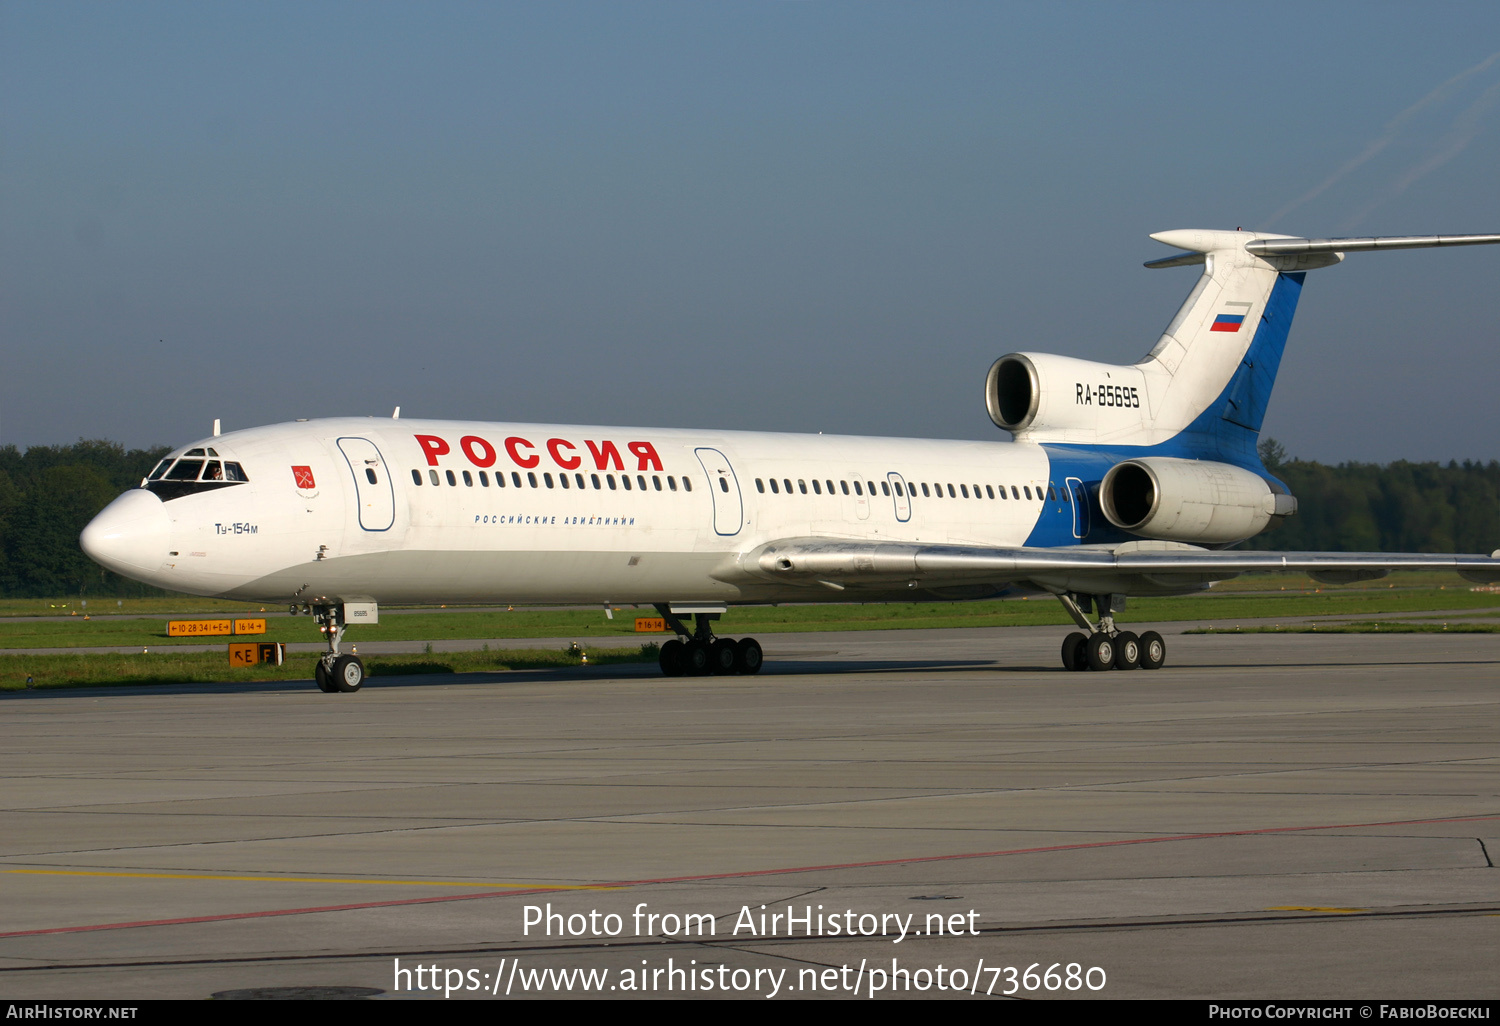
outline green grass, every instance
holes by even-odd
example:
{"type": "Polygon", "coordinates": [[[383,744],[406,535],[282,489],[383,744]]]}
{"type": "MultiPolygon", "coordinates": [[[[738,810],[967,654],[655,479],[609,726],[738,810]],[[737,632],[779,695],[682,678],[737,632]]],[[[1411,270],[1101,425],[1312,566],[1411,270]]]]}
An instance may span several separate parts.
{"type": "MultiPolygon", "coordinates": [[[[313,660],[307,656],[292,658],[284,666],[229,667],[226,653],[159,653],[123,655],[94,654],[30,656],[0,654],[0,692],[26,689],[28,675],[34,688],[61,688],[81,686],[243,682],[308,679],[312,676],[313,660]]],[[[364,660],[367,672],[371,677],[567,668],[581,665],[581,654],[561,648],[553,650],[535,649],[373,656],[364,660]]],[[[653,662],[658,658],[655,644],[587,651],[589,665],[653,662]]]]}
{"type": "MultiPolygon", "coordinates": [[[[1500,610],[1500,593],[1472,591],[1462,585],[1443,588],[1326,589],[1316,592],[1207,593],[1180,598],[1133,598],[1116,620],[1134,624],[1307,616],[1366,616],[1378,613],[1413,613],[1453,610],[1500,610]]],[[[1054,598],[1041,596],[1028,599],[951,603],[891,603],[732,607],[719,624],[725,636],[761,633],[926,628],[1063,625],[1071,622],[1054,598]]],[[[480,612],[458,608],[383,616],[379,624],[352,628],[345,639],[352,644],[368,641],[431,641],[544,637],[619,636],[621,641],[650,639],[633,631],[635,616],[656,616],[653,610],[622,607],[611,621],[598,609],[557,609],[480,612]]],[[[170,648],[177,645],[227,644],[229,638],[167,638],[165,620],[98,617],[52,621],[0,621],[0,649],[102,647],[170,648]]],[[[242,639],[316,643],[322,638],[310,617],[269,617],[267,635],[242,639]]]]}

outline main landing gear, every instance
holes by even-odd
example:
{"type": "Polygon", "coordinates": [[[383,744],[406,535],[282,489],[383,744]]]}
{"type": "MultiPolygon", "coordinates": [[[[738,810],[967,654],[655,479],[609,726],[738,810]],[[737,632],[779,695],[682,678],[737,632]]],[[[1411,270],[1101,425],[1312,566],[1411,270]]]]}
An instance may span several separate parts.
{"type": "Polygon", "coordinates": [[[666,604],[657,604],[656,608],[666,622],[680,637],[661,644],[659,664],[663,674],[670,677],[683,676],[757,674],[763,665],[763,654],[760,644],[753,638],[745,638],[738,641],[714,636],[711,625],[721,614],[713,612],[694,613],[695,627],[691,632],[666,604]]]}
{"type": "Polygon", "coordinates": [[[1160,668],[1165,663],[1165,644],[1160,634],[1154,631],[1147,631],[1139,636],[1116,627],[1112,613],[1114,609],[1124,609],[1125,595],[1083,595],[1065,592],[1056,596],[1077,624],[1089,633],[1073,632],[1064,639],[1061,655],[1064,668],[1068,670],[1133,670],[1139,668],[1151,670],[1160,668]],[[1086,613],[1096,607],[1100,616],[1097,625],[1090,622],[1086,613]]]}
{"type": "MultiPolygon", "coordinates": [[[[365,668],[357,655],[344,655],[340,653],[340,643],[346,626],[343,620],[343,606],[313,605],[307,608],[327,640],[329,651],[320,657],[315,666],[315,680],[320,690],[326,693],[342,692],[349,693],[357,692],[361,687],[365,678],[365,668]]],[[[291,611],[296,612],[298,607],[293,606],[291,611]]]]}

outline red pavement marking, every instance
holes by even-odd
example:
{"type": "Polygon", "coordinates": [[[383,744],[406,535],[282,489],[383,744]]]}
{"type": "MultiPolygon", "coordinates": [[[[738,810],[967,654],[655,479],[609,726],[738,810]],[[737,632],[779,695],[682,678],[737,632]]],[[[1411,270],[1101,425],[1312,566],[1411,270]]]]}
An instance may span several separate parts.
{"type": "MultiPolygon", "coordinates": [[[[1488,821],[1500,819],[1500,814],[1475,816],[1362,823],[1264,828],[1067,844],[1050,846],[869,861],[633,880],[597,885],[601,889],[646,885],[782,875],[837,869],[870,868],[883,866],[1092,849],[1130,845],[1283,833],[1488,821]]],[[[540,886],[532,888],[323,906],[63,927],[0,933],[0,938],[22,937],[144,927],[178,925],[472,900],[556,892],[560,889],[540,886]]]]}

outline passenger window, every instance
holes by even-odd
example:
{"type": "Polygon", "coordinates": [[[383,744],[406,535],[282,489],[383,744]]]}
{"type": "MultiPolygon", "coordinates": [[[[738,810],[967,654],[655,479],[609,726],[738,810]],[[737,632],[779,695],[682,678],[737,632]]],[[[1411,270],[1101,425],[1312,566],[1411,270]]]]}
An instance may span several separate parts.
{"type": "Polygon", "coordinates": [[[729,487],[725,478],[719,477],[719,482],[722,492],[726,493],[729,491],[729,487]]]}
{"type": "Polygon", "coordinates": [[[992,500],[994,499],[994,491],[992,486],[986,484],[985,488],[988,498],[992,500]]]}
{"type": "Polygon", "coordinates": [[[960,487],[963,498],[969,498],[969,493],[967,485],[961,484],[960,487]]]}
{"type": "Polygon", "coordinates": [[[605,479],[609,490],[616,490],[617,488],[616,481],[612,474],[606,474],[605,479]]]}
{"type": "Polygon", "coordinates": [[[479,471],[478,476],[482,487],[489,487],[489,479],[486,471],[479,471]]]}
{"type": "Polygon", "coordinates": [[[980,487],[977,483],[973,486],[973,492],[974,498],[978,499],[982,498],[980,487]]]}
{"type": "Polygon", "coordinates": [[[843,494],[846,495],[850,494],[849,486],[847,481],[840,481],[840,484],[843,494]]]}
{"type": "Polygon", "coordinates": [[[690,477],[685,476],[682,480],[684,491],[691,492],[692,488],[690,477]]]}
{"type": "Polygon", "coordinates": [[[417,486],[422,486],[422,480],[420,472],[417,469],[413,468],[411,472],[414,484],[417,486]]]}
{"type": "Polygon", "coordinates": [[[456,480],[455,473],[451,470],[447,470],[445,473],[446,478],[449,486],[456,486],[456,480]]]}
{"type": "Polygon", "coordinates": [[[533,472],[528,472],[527,479],[531,488],[538,488],[537,475],[533,472]]]}
{"type": "Polygon", "coordinates": [[[783,483],[785,491],[788,495],[792,494],[792,485],[789,479],[783,479],[783,483]]]}
{"type": "Polygon", "coordinates": [[[378,484],[376,473],[372,468],[367,467],[365,471],[366,477],[370,484],[378,484]]]}
{"type": "Polygon", "coordinates": [[[1071,503],[1071,497],[1069,489],[1065,488],[1060,491],[1061,498],[1064,503],[1071,503]]]}
{"type": "Polygon", "coordinates": [[[506,481],[504,472],[497,472],[495,476],[495,483],[496,487],[502,488],[506,487],[506,481]]]}
{"type": "Polygon", "coordinates": [[[758,493],[764,494],[766,490],[762,479],[756,477],[755,482],[758,493]]]}
{"type": "Polygon", "coordinates": [[[1023,486],[1023,488],[1025,495],[1028,500],[1032,499],[1031,490],[1029,486],[1023,486]]]}
{"type": "Polygon", "coordinates": [[[858,480],[855,480],[853,484],[855,495],[859,496],[863,494],[861,484],[858,480]]]}
{"type": "Polygon", "coordinates": [[[954,486],[951,483],[947,485],[947,490],[948,496],[956,498],[957,496],[954,486]]]}
{"type": "Polygon", "coordinates": [[[653,481],[654,490],[660,492],[662,489],[661,477],[657,475],[653,475],[652,481],[653,481]]]}
{"type": "Polygon", "coordinates": [[[461,473],[466,487],[473,487],[473,479],[470,471],[465,470],[461,473]]]}
{"type": "Polygon", "coordinates": [[[183,459],[178,461],[165,476],[165,480],[186,481],[196,481],[203,464],[203,460],[193,460],[183,459]]]}
{"type": "Polygon", "coordinates": [[[780,494],[780,490],[779,485],[776,479],[770,478],[770,484],[771,490],[773,494],[780,494]]]}
{"type": "Polygon", "coordinates": [[[669,490],[674,492],[677,491],[677,484],[674,476],[669,475],[667,479],[669,490]]]}
{"type": "Polygon", "coordinates": [[[799,492],[802,494],[808,494],[808,489],[805,480],[799,478],[798,484],[799,492]]]}
{"type": "Polygon", "coordinates": [[[590,475],[592,486],[594,490],[600,490],[602,486],[599,475],[596,473],[590,475]]]}
{"type": "Polygon", "coordinates": [[[833,481],[831,479],[826,481],[827,487],[827,493],[831,495],[835,494],[835,490],[833,481]]]}
{"type": "Polygon", "coordinates": [[[431,484],[434,486],[438,486],[440,482],[437,470],[435,469],[429,469],[428,473],[430,478],[431,484]]]}
{"type": "Polygon", "coordinates": [[[543,478],[546,488],[551,489],[554,487],[554,483],[553,478],[550,472],[544,472],[543,478]]]}
{"type": "Polygon", "coordinates": [[[1016,486],[1011,486],[1011,494],[1014,499],[1019,500],[1021,497],[1020,493],[1016,486]]]}
{"type": "Polygon", "coordinates": [[[563,489],[569,489],[571,485],[568,474],[564,473],[560,473],[558,476],[558,482],[563,489]]]}
{"type": "Polygon", "coordinates": [[[574,478],[576,483],[576,487],[580,490],[586,489],[586,483],[584,475],[581,473],[575,473],[574,478]]]}
{"type": "Polygon", "coordinates": [[[632,490],[632,485],[630,477],[622,473],[621,482],[625,490],[632,490]]]}
{"type": "Polygon", "coordinates": [[[1006,486],[1002,485],[998,487],[998,497],[1002,500],[1008,499],[1006,488],[1006,486]]]}
{"type": "Polygon", "coordinates": [[[1049,485],[1047,490],[1048,496],[1051,501],[1057,501],[1056,489],[1053,486],[1049,485]]]}
{"type": "Polygon", "coordinates": [[[514,487],[519,488],[522,486],[522,480],[519,473],[520,472],[512,471],[511,476],[514,487]]]}
{"type": "Polygon", "coordinates": [[[637,481],[639,490],[646,491],[646,486],[645,479],[643,475],[637,475],[637,481]]]}
{"type": "Polygon", "coordinates": [[[902,485],[899,481],[894,484],[895,493],[899,497],[903,497],[903,490],[902,485]]]}
{"type": "Polygon", "coordinates": [[[883,480],[880,485],[881,489],[883,495],[889,497],[891,493],[888,483],[883,480]]]}
{"type": "Polygon", "coordinates": [[[822,488],[820,483],[817,479],[813,479],[812,484],[814,493],[820,495],[822,494],[822,488]]]}

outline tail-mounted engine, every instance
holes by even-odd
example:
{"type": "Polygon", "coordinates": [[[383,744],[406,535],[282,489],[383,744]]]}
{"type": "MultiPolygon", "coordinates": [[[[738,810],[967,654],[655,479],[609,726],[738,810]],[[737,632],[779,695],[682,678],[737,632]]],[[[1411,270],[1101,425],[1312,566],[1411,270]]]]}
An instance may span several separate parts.
{"type": "Polygon", "coordinates": [[[1248,470],[1222,463],[1149,456],[1116,464],[1102,479],[1099,500],[1105,516],[1114,526],[1146,538],[1201,544],[1222,544],[1244,540],[1264,530],[1272,518],[1291,515],[1297,508],[1295,496],[1276,493],[1264,479],[1248,470]]]}
{"type": "Polygon", "coordinates": [[[1112,440],[1121,441],[1140,431],[1148,412],[1145,375],[1139,367],[1111,365],[1047,354],[1013,353],[1000,358],[990,367],[985,388],[986,403],[992,422],[1022,439],[1089,443],[1112,440]]]}

